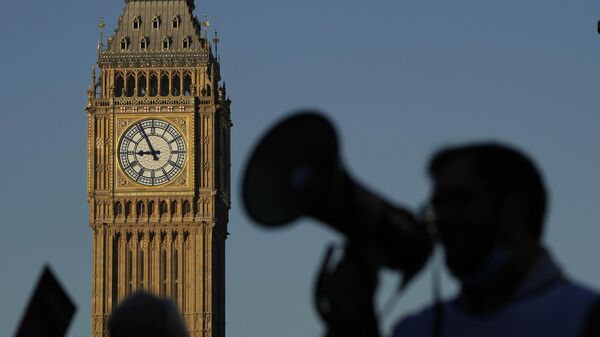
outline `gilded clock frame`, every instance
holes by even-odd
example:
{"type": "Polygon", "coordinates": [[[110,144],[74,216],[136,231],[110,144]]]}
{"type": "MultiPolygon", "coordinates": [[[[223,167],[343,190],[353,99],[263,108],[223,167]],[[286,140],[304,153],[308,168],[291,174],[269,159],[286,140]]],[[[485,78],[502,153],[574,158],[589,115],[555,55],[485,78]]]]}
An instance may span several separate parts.
{"type": "Polygon", "coordinates": [[[114,169],[115,195],[120,196],[132,196],[155,195],[157,191],[170,193],[187,191],[193,193],[194,180],[195,144],[195,130],[194,119],[192,115],[181,113],[160,113],[158,114],[148,114],[133,116],[129,115],[115,116],[115,127],[116,133],[114,139],[113,155],[115,164],[114,169]],[[186,159],[183,167],[180,173],[171,181],[167,183],[155,186],[150,186],[141,184],[132,179],[124,172],[118,159],[118,148],[120,140],[132,124],[149,119],[157,119],[164,120],[171,124],[182,135],[186,148],[186,159]]]}

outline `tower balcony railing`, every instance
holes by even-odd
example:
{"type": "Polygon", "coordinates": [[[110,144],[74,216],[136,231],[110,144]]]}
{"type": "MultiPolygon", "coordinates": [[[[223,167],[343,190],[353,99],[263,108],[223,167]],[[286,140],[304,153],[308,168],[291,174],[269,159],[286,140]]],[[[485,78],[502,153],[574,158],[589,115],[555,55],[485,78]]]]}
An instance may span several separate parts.
{"type": "Polygon", "coordinates": [[[124,106],[157,105],[171,106],[176,105],[193,105],[197,102],[200,105],[209,105],[214,104],[214,99],[211,97],[201,97],[186,96],[182,97],[129,97],[109,98],[103,99],[97,98],[93,100],[93,106],[96,107],[124,106]]]}

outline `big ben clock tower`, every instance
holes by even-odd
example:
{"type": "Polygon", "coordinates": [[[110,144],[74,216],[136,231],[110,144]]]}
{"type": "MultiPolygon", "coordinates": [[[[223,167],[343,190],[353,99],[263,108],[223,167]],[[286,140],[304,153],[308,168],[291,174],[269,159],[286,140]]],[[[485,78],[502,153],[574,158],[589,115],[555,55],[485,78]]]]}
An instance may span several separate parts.
{"type": "MultiPolygon", "coordinates": [[[[172,299],[177,305],[187,326],[189,336],[225,336],[225,244],[230,203],[230,101],[221,82],[219,58],[213,52],[206,30],[207,22],[199,22],[193,13],[194,0],[125,0],[125,7],[114,34],[98,44],[98,69],[94,65],[86,110],[88,117],[88,199],[90,207],[90,224],[93,234],[92,337],[107,337],[110,312],[128,295],[141,290],[172,299]]],[[[215,35],[214,48],[219,39],[215,35]]]]}

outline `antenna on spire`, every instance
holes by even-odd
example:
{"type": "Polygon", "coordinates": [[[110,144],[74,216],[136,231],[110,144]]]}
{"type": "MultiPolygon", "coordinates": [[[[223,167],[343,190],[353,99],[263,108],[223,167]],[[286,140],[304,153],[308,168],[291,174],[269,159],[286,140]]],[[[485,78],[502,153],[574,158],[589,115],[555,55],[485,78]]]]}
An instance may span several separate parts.
{"type": "Polygon", "coordinates": [[[106,26],[102,16],[101,15],[97,26],[99,30],[99,39],[97,48],[99,52],[102,49],[103,45],[103,30],[104,30],[106,26]]]}
{"type": "Polygon", "coordinates": [[[218,44],[220,41],[219,37],[218,36],[218,31],[216,30],[215,29],[213,41],[215,45],[215,54],[217,58],[218,59],[219,59],[218,48],[218,44]]]}

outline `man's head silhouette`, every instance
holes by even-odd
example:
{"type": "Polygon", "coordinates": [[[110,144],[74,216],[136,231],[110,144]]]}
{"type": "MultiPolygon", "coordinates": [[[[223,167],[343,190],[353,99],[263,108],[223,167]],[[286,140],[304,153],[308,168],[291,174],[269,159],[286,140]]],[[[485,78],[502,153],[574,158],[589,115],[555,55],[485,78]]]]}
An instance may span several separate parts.
{"type": "Polygon", "coordinates": [[[111,337],[186,337],[187,333],[184,324],[174,303],[166,299],[161,299],[147,293],[139,292],[128,297],[120,306],[115,309],[111,315],[109,323],[109,333],[111,337]]]}
{"type": "Polygon", "coordinates": [[[434,184],[431,202],[436,214],[436,220],[442,243],[445,249],[446,263],[450,270],[462,283],[463,287],[483,290],[508,275],[526,270],[537,254],[546,210],[546,191],[540,174],[531,160],[517,150],[495,143],[484,143],[443,149],[434,156],[429,165],[429,172],[434,184]]]}

